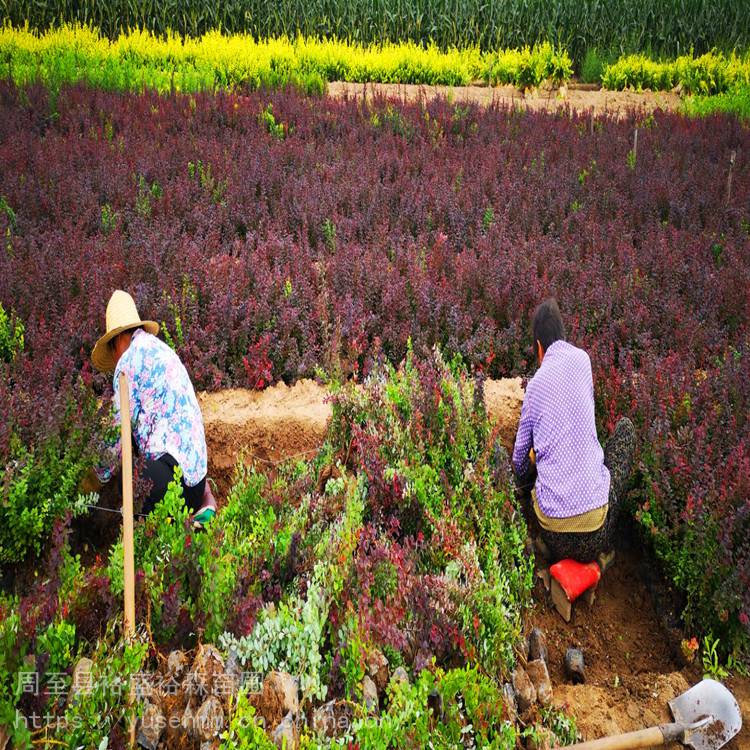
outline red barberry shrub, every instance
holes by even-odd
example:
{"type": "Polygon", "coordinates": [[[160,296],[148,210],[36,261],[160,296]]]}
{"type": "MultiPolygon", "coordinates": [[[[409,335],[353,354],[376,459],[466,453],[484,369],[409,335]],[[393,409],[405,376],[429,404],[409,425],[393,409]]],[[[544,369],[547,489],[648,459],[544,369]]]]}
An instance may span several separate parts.
{"type": "MultiPolygon", "coordinates": [[[[103,327],[105,303],[114,287],[131,291],[143,315],[160,321],[198,387],[252,386],[314,374],[317,365],[362,379],[381,357],[397,365],[406,356],[408,341],[420,356],[437,344],[488,376],[529,375],[533,363],[528,323],[535,304],[550,294],[558,297],[571,341],[587,349],[592,358],[601,438],[623,414],[631,417],[639,430],[639,448],[631,498],[646,538],[686,597],[685,617],[691,628],[714,632],[730,650],[750,641],[748,589],[748,497],[743,477],[748,453],[748,394],[750,287],[750,134],[740,122],[723,116],[692,120],[670,113],[597,119],[567,114],[520,113],[495,106],[460,108],[442,99],[425,104],[309,100],[292,91],[184,96],[126,95],[67,86],[57,95],[57,117],[50,119],[48,95],[39,86],[20,91],[4,82],[0,86],[0,301],[9,318],[24,324],[24,350],[0,362],[0,463],[18,487],[25,454],[51,438],[64,457],[69,431],[61,405],[77,401],[79,380],[97,397],[109,393],[107,377],[92,373],[87,355],[103,327]],[[257,116],[271,103],[276,119],[288,126],[283,141],[270,136],[257,116]],[[731,197],[726,188],[730,153],[736,152],[731,197]],[[628,158],[636,125],[639,129],[637,161],[628,158]]],[[[383,476],[362,436],[362,469],[373,473],[372,491],[385,511],[398,506],[402,471],[383,476]]],[[[446,487],[455,481],[453,465],[444,466],[446,487]]],[[[423,430],[432,430],[426,403],[423,430]]],[[[84,462],[73,456],[71,477],[84,462]]],[[[11,554],[26,555],[32,544],[11,554]]]]}

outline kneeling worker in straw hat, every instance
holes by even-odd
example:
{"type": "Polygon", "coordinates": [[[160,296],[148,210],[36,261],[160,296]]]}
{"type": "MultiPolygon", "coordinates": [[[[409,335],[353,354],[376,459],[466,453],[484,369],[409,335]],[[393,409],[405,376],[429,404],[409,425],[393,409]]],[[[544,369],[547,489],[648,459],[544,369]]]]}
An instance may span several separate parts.
{"type": "MultiPolygon", "coordinates": [[[[207,450],[201,412],[188,373],[176,353],[156,336],[160,327],[155,321],[141,321],[132,296],[118,289],[110,298],[106,312],[106,333],[97,342],[92,353],[92,362],[99,371],[114,372],[113,418],[117,426],[120,422],[119,373],[124,372],[128,380],[134,450],[144,459],[146,476],[153,484],[142,510],[148,514],[164,496],[177,466],[181,468],[183,493],[187,504],[195,513],[194,522],[201,526],[216,514],[216,504],[206,479],[207,467],[207,450]]],[[[82,482],[83,491],[97,491],[111,478],[120,461],[120,442],[118,429],[117,439],[107,446],[107,456],[82,482]]]]}

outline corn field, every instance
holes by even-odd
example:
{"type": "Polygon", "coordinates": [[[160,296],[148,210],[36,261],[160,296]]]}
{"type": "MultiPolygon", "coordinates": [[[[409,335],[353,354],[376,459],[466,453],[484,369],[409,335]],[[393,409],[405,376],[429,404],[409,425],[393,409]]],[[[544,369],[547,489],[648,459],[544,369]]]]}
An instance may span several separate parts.
{"type": "Polygon", "coordinates": [[[49,0],[0,0],[0,16],[7,22],[44,29],[66,22],[81,22],[100,28],[105,35],[115,38],[121,31],[138,27],[161,33],[169,29],[184,35],[196,36],[217,28],[227,33],[246,32],[258,38],[294,36],[334,37],[367,44],[389,41],[435,42],[440,48],[478,46],[484,49],[512,48],[547,41],[566,47],[578,63],[590,47],[617,53],[638,52],[674,56],[695,50],[696,55],[715,48],[727,51],[750,46],[750,16],[746,0],[504,0],[498,3],[487,0],[228,0],[218,3],[207,0],[49,0]]]}

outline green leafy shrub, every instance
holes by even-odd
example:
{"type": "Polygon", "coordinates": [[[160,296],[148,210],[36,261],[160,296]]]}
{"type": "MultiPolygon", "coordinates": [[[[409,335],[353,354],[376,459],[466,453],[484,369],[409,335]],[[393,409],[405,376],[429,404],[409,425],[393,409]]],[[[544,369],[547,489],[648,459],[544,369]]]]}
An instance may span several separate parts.
{"type": "MultiPolygon", "coordinates": [[[[496,750],[511,750],[517,747],[517,730],[511,722],[501,690],[492,680],[475,668],[423,671],[414,684],[400,683],[390,688],[388,708],[379,718],[356,718],[346,737],[362,750],[379,750],[384,747],[397,748],[431,747],[437,750],[447,750],[458,747],[478,747],[496,750]],[[430,694],[440,696],[443,708],[443,716],[435,716],[431,710],[425,710],[430,694]]],[[[327,744],[310,744],[309,747],[334,747],[327,744]]]]}
{"type": "Polygon", "coordinates": [[[70,747],[105,748],[109,746],[110,733],[120,725],[127,726],[127,722],[134,717],[135,707],[131,707],[128,699],[132,678],[142,670],[149,649],[145,639],[140,638],[127,642],[115,638],[110,628],[109,633],[99,641],[91,656],[93,664],[90,686],[90,690],[69,702],[62,717],[54,725],[53,735],[70,747]]]}
{"type": "Polygon", "coordinates": [[[606,53],[596,48],[588,48],[581,63],[580,75],[582,82],[592,84],[601,84],[604,70],[608,65],[615,61],[611,53],[606,53]]]}
{"type": "Polygon", "coordinates": [[[328,689],[323,683],[321,673],[322,664],[321,647],[328,611],[328,598],[322,578],[324,567],[318,566],[308,587],[306,600],[292,597],[288,602],[282,602],[276,607],[266,609],[260,614],[257,624],[250,635],[237,639],[229,634],[224,634],[221,639],[222,647],[236,651],[242,665],[263,675],[272,670],[285,671],[300,677],[300,687],[303,700],[313,698],[324,700],[328,689]]]}
{"type": "Polygon", "coordinates": [[[642,54],[628,55],[606,66],[602,74],[602,83],[604,88],[612,90],[633,89],[669,90],[679,85],[685,94],[710,95],[722,94],[737,86],[750,84],[750,57],[741,58],[734,54],[729,57],[717,52],[711,52],[697,57],[690,55],[683,55],[671,61],[656,61],[642,54]]]}
{"type": "Polygon", "coordinates": [[[24,345],[24,326],[22,321],[14,315],[12,311],[9,315],[0,302],[0,360],[9,363],[13,361],[19,352],[23,351],[24,345]]]}
{"type": "Polygon", "coordinates": [[[25,446],[16,434],[12,433],[3,482],[0,486],[0,564],[19,562],[31,553],[39,554],[43,542],[50,533],[53,523],[69,509],[77,508],[78,514],[85,509],[76,505],[79,481],[94,460],[92,443],[98,422],[96,404],[90,393],[81,392],[79,396],[81,403],[68,402],[59,421],[59,430],[39,439],[33,447],[25,446]]]}
{"type": "Polygon", "coordinates": [[[688,115],[703,117],[719,113],[732,114],[743,120],[750,120],[750,86],[742,85],[730,91],[712,96],[688,96],[683,103],[684,110],[688,115]]]}
{"type": "Polygon", "coordinates": [[[256,714],[256,710],[249,700],[245,692],[241,691],[233,708],[232,715],[227,731],[222,734],[220,750],[275,750],[276,746],[268,737],[256,714]]]}
{"type": "Polygon", "coordinates": [[[512,84],[524,89],[536,87],[548,80],[554,83],[559,83],[571,77],[573,71],[571,59],[565,49],[556,49],[547,41],[532,48],[528,47],[518,50],[499,51],[487,64],[485,75],[487,81],[491,84],[512,84]]]}

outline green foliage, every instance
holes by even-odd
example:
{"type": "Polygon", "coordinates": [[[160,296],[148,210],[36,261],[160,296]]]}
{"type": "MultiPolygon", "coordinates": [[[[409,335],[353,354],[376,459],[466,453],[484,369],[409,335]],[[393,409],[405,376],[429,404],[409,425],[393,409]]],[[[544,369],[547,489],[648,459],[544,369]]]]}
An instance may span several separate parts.
{"type": "Polygon", "coordinates": [[[581,69],[580,71],[581,79],[584,83],[597,84],[601,83],[604,70],[607,66],[613,62],[616,57],[611,54],[607,54],[596,48],[588,48],[581,63],[581,69]]]}
{"type": "Polygon", "coordinates": [[[542,724],[553,732],[559,743],[564,746],[572,744],[576,742],[578,738],[577,727],[575,717],[566,713],[563,709],[553,707],[555,706],[541,709],[542,724]]]}
{"type": "Polygon", "coordinates": [[[94,666],[92,671],[91,690],[72,700],[67,706],[64,715],[57,724],[59,728],[53,733],[56,738],[65,742],[68,747],[94,748],[107,747],[104,743],[115,725],[132,717],[134,709],[129,708],[128,696],[132,677],[141,671],[148,651],[147,642],[138,639],[128,642],[113,639],[111,624],[107,635],[100,640],[91,656],[94,666]]]}
{"type": "Polygon", "coordinates": [[[338,641],[342,643],[341,654],[342,659],[341,670],[344,680],[344,690],[347,698],[359,702],[362,698],[362,683],[366,673],[365,666],[365,649],[358,628],[356,618],[352,616],[340,630],[338,634],[338,641]]]}
{"type": "Polygon", "coordinates": [[[11,363],[19,353],[23,351],[24,345],[24,333],[25,329],[22,321],[11,311],[9,315],[0,302],[0,361],[11,363]]]}
{"type": "Polygon", "coordinates": [[[275,750],[275,746],[268,737],[257,718],[255,708],[249,701],[245,692],[241,691],[238,696],[237,702],[232,713],[228,729],[222,734],[220,750],[275,750]]]}
{"type": "Polygon", "coordinates": [[[287,133],[287,129],[284,123],[277,122],[273,113],[273,107],[270,102],[260,114],[260,120],[265,126],[270,135],[279,140],[284,140],[287,133]]]}
{"type": "Polygon", "coordinates": [[[495,219],[494,211],[492,206],[488,206],[484,211],[482,221],[482,226],[484,233],[487,233],[491,227],[494,223],[495,219]]]}
{"type": "Polygon", "coordinates": [[[524,89],[537,87],[548,80],[554,83],[559,83],[570,78],[573,71],[571,58],[564,49],[556,49],[548,41],[531,48],[527,46],[522,49],[499,51],[486,68],[486,80],[491,84],[512,84],[524,89]]]}
{"type": "MultiPolygon", "coordinates": [[[[169,32],[165,37],[138,30],[127,32],[111,42],[89,27],[64,27],[50,31],[39,37],[24,28],[0,27],[0,56],[8,60],[8,73],[20,87],[39,80],[56,92],[62,84],[80,81],[105,89],[128,90],[154,89],[161,93],[269,88],[276,88],[291,84],[310,94],[323,95],[327,80],[344,80],[363,83],[368,82],[462,85],[486,76],[485,70],[493,56],[476,48],[439,50],[435,45],[422,46],[412,43],[383,43],[363,44],[361,40],[321,39],[317,31],[308,37],[293,35],[266,38],[241,34],[226,36],[215,30],[197,38],[182,38],[169,32]]],[[[113,130],[105,122],[103,136],[109,142],[113,130]]],[[[195,110],[196,102],[188,99],[190,117],[195,110]]],[[[280,137],[283,129],[275,127],[274,135],[280,137]]]]}
{"type": "Polygon", "coordinates": [[[241,664],[253,671],[265,674],[272,670],[284,671],[299,677],[303,700],[311,698],[324,700],[328,688],[323,684],[321,672],[322,666],[321,645],[328,614],[329,600],[324,584],[325,566],[318,562],[304,601],[298,597],[290,597],[289,602],[282,602],[276,607],[268,607],[262,612],[251,634],[238,639],[228,633],[221,636],[222,647],[236,652],[241,664]]]}
{"type": "Polygon", "coordinates": [[[14,748],[26,748],[31,746],[31,734],[25,723],[17,721],[16,706],[22,694],[22,686],[18,676],[19,671],[27,671],[22,665],[28,650],[28,642],[21,637],[21,620],[18,608],[18,601],[14,598],[7,599],[3,596],[0,600],[0,726],[4,727],[9,734],[9,738],[14,748]]]}
{"type": "MultiPolygon", "coordinates": [[[[209,641],[215,641],[223,631],[232,606],[232,599],[241,563],[251,556],[257,537],[248,533],[248,529],[237,524],[236,498],[243,496],[239,490],[228,502],[227,507],[201,534],[195,534],[189,524],[190,512],[182,496],[181,472],[178,466],[164,498],[135,531],[136,567],[143,570],[151,607],[151,626],[156,637],[168,638],[173,634],[174,622],[165,620],[165,593],[170,591],[193,621],[202,623],[204,637],[209,641]]],[[[110,556],[109,573],[113,590],[118,594],[122,592],[122,547],[118,542],[110,556]]],[[[255,554],[268,553],[268,547],[260,547],[255,554]]]]}
{"type": "Polygon", "coordinates": [[[120,218],[120,214],[112,209],[109,203],[102,205],[101,212],[101,222],[102,230],[105,235],[109,235],[116,227],[120,218]]]}
{"type": "Polygon", "coordinates": [[[37,638],[36,650],[37,654],[49,654],[49,660],[47,671],[59,673],[67,669],[73,661],[76,638],[76,629],[74,624],[63,620],[51,623],[37,638]]]}
{"type": "Polygon", "coordinates": [[[331,254],[335,254],[336,250],[336,226],[330,218],[326,218],[323,222],[322,229],[325,246],[331,254]]]}
{"type": "Polygon", "coordinates": [[[202,189],[210,196],[213,203],[220,205],[227,188],[227,180],[217,180],[212,174],[212,169],[210,164],[203,165],[202,160],[198,159],[196,163],[188,161],[188,173],[191,179],[197,178],[202,189]]]}
{"type": "Polygon", "coordinates": [[[8,203],[4,195],[0,195],[0,216],[4,217],[6,221],[5,236],[5,248],[8,255],[12,255],[13,250],[12,243],[12,236],[16,229],[17,222],[15,213],[13,209],[8,203]]]}
{"type": "MultiPolygon", "coordinates": [[[[444,671],[438,668],[434,672],[423,670],[414,684],[400,683],[390,687],[388,708],[378,718],[364,717],[355,719],[343,742],[350,741],[362,750],[404,749],[418,747],[430,747],[436,750],[452,750],[458,747],[478,747],[496,750],[513,750],[517,745],[517,733],[514,725],[510,723],[502,694],[498,686],[478,670],[469,668],[444,671]],[[442,698],[443,717],[435,716],[426,708],[430,694],[437,694],[442,698]]],[[[321,743],[310,741],[306,746],[310,748],[334,747],[335,743],[321,743]]]]}
{"type": "Polygon", "coordinates": [[[683,105],[685,112],[690,115],[703,117],[719,113],[733,114],[745,121],[750,120],[750,85],[742,84],[727,92],[712,96],[690,96],[685,98],[683,105]]]}
{"type": "Polygon", "coordinates": [[[150,219],[152,212],[152,202],[162,196],[162,190],[158,183],[155,181],[149,185],[147,181],[143,175],[139,174],[136,179],[137,190],[135,207],[138,214],[145,219],[150,219]]]}
{"type": "Polygon", "coordinates": [[[15,434],[11,434],[9,457],[0,489],[0,564],[19,562],[31,553],[39,554],[43,542],[49,534],[55,521],[69,509],[79,513],[84,511],[80,504],[76,504],[79,481],[93,462],[91,440],[97,426],[96,403],[91,393],[80,392],[78,404],[69,401],[64,407],[60,431],[51,433],[38,441],[33,448],[26,447],[15,434]],[[82,419],[73,419],[77,412],[82,419]]]}
{"type": "Polygon", "coordinates": [[[724,93],[736,87],[750,83],[750,56],[740,57],[734,54],[728,57],[718,52],[709,52],[698,57],[692,55],[683,55],[671,61],[656,61],[642,54],[626,56],[613,63],[606,66],[602,73],[602,83],[605,88],[613,90],[634,89],[669,90],[679,85],[685,94],[712,95],[724,93]]]}
{"type": "Polygon", "coordinates": [[[701,658],[704,675],[704,678],[710,678],[719,681],[724,681],[729,675],[729,671],[722,665],[719,653],[719,639],[709,634],[703,638],[701,653],[701,658]]]}

